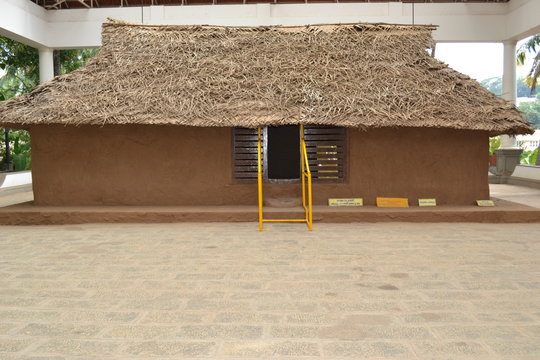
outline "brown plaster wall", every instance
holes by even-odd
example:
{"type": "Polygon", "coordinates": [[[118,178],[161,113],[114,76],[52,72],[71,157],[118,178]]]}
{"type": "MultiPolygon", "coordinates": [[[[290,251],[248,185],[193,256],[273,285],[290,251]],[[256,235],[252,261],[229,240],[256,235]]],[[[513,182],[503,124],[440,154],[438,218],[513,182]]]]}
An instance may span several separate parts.
{"type": "MultiPolygon", "coordinates": [[[[370,130],[366,132],[354,129],[348,130],[349,156],[349,170],[347,183],[342,187],[336,186],[335,193],[343,197],[364,197],[364,204],[373,205],[376,197],[404,197],[410,199],[410,204],[417,204],[417,198],[435,198],[440,205],[472,205],[476,199],[489,199],[487,154],[488,144],[488,132],[444,129],[412,128],[391,129],[390,128],[370,130]]],[[[319,195],[315,196],[318,203],[324,200],[319,195]]]]}
{"type": "MultiPolygon", "coordinates": [[[[58,125],[31,126],[33,179],[35,203],[41,205],[254,205],[257,200],[256,184],[234,184],[231,172],[231,128],[205,128],[170,126],[135,125],[65,127],[58,125]]],[[[348,130],[348,177],[343,184],[314,184],[314,203],[325,204],[329,197],[363,197],[366,204],[373,204],[376,196],[409,197],[413,203],[419,197],[436,198],[440,204],[466,205],[489,197],[487,174],[487,133],[441,129],[381,129],[364,132],[353,129],[348,130]]],[[[300,195],[299,184],[265,184],[265,197],[291,197],[300,195]]]]}

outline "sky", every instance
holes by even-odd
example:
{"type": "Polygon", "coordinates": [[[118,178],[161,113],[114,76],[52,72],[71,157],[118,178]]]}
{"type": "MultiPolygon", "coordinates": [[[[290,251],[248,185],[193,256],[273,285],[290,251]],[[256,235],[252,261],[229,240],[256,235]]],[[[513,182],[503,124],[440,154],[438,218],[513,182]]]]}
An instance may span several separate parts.
{"type": "MultiPolygon", "coordinates": [[[[435,54],[436,58],[446,63],[452,68],[473,78],[479,81],[493,77],[501,77],[503,72],[503,43],[437,43],[435,54]]],[[[528,55],[525,65],[517,66],[517,77],[525,77],[528,73],[532,64],[532,56],[528,55]]],[[[517,43],[519,47],[523,41],[517,43]]]]}

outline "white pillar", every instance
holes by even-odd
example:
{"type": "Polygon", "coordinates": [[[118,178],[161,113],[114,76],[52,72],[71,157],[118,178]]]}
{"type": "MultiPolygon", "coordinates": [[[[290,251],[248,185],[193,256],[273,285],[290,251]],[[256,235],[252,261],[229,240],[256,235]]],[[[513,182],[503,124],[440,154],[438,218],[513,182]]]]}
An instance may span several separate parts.
{"type": "Polygon", "coordinates": [[[49,48],[39,48],[39,78],[40,84],[52,79],[54,76],[53,50],[49,48]]]}
{"type": "MultiPolygon", "coordinates": [[[[513,40],[508,40],[503,42],[504,46],[504,59],[503,66],[502,89],[502,98],[516,105],[517,90],[516,81],[516,47],[517,41],[513,40]]],[[[502,135],[501,140],[501,148],[516,148],[517,145],[515,136],[502,135]]]]}

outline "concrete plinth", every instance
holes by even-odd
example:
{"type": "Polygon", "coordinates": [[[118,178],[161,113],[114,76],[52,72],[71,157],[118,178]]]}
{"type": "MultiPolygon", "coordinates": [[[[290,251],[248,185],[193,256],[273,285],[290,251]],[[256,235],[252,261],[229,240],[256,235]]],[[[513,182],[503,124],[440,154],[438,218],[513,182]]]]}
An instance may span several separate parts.
{"type": "MultiPolygon", "coordinates": [[[[159,207],[139,206],[40,206],[29,203],[16,205],[0,208],[0,225],[55,225],[97,223],[169,223],[192,222],[200,223],[211,222],[252,222],[255,229],[257,218],[257,206],[163,206],[159,207]]],[[[533,207],[493,198],[495,207],[479,207],[472,204],[467,206],[451,206],[396,208],[380,208],[372,206],[338,208],[319,205],[313,207],[313,216],[315,223],[393,222],[437,222],[520,223],[540,223],[540,208],[533,207]]],[[[288,208],[264,207],[264,216],[268,219],[302,219],[305,215],[304,210],[298,207],[288,208]]]]}

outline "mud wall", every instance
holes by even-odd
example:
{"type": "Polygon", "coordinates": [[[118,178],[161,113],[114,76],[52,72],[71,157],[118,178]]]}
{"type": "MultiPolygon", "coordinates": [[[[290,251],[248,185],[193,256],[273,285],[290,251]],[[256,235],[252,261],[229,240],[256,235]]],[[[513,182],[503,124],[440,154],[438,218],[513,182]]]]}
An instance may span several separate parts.
{"type": "MultiPolygon", "coordinates": [[[[488,136],[487,132],[443,129],[402,128],[400,129],[376,129],[365,132],[353,129],[348,129],[349,159],[347,184],[328,189],[328,195],[335,193],[343,197],[363,197],[366,204],[375,204],[375,197],[402,197],[409,198],[411,204],[417,204],[417,198],[435,198],[440,205],[473,205],[476,199],[489,199],[487,152],[488,146],[488,136]]],[[[321,203],[324,199],[317,194],[317,201],[321,203]]]]}
{"type": "MultiPolygon", "coordinates": [[[[231,128],[205,128],[143,125],[66,127],[57,125],[31,127],[33,179],[35,203],[42,205],[255,205],[257,200],[256,184],[236,184],[232,178],[231,128]]],[[[487,175],[487,136],[485,132],[438,129],[381,129],[364,132],[352,129],[348,129],[348,172],[346,181],[338,184],[314,184],[314,200],[316,204],[326,204],[328,197],[363,197],[366,204],[373,204],[376,196],[407,197],[415,201],[418,197],[436,198],[440,204],[472,204],[474,200],[489,198],[487,175]]],[[[299,197],[299,184],[265,184],[265,197],[299,197]]]]}

